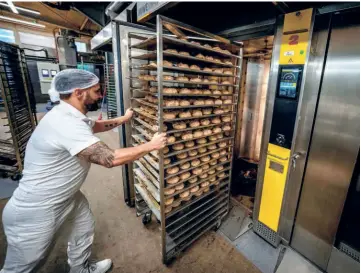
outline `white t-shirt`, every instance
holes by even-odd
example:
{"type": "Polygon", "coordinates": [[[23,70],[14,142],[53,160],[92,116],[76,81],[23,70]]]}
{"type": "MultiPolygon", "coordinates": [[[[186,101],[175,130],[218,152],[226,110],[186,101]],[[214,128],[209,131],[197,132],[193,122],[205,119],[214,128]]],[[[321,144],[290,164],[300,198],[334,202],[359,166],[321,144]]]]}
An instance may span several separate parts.
{"type": "Polygon", "coordinates": [[[81,151],[99,141],[97,137],[93,135],[92,128],[94,123],[82,113],[68,103],[61,101],[59,105],[55,106],[39,123],[29,140],[26,149],[24,164],[23,177],[20,181],[19,186],[15,191],[12,198],[15,205],[30,207],[51,207],[64,204],[72,198],[75,193],[79,190],[87,175],[91,164],[85,160],[79,159],[76,155],[81,151]]]}

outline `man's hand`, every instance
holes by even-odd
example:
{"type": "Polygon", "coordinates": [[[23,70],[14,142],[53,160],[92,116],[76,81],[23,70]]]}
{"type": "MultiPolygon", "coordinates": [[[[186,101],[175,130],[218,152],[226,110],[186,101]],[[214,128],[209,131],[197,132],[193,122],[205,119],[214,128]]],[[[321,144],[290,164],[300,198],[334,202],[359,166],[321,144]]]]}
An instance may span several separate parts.
{"type": "Polygon", "coordinates": [[[134,112],[133,112],[132,108],[128,108],[126,111],[124,117],[123,115],[125,122],[129,121],[132,117],[134,112]]]}
{"type": "Polygon", "coordinates": [[[159,150],[165,147],[165,146],[167,142],[166,133],[164,133],[158,134],[160,133],[155,133],[152,139],[149,143],[152,150],[159,150]]]}

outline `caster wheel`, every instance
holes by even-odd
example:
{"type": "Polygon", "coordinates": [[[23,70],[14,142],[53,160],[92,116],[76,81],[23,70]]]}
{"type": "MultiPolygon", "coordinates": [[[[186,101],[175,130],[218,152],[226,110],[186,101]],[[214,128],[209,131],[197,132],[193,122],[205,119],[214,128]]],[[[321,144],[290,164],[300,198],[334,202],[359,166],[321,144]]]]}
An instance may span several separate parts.
{"type": "Polygon", "coordinates": [[[143,215],[142,221],[143,225],[148,225],[152,220],[152,213],[147,213],[143,215]]]}
{"type": "Polygon", "coordinates": [[[11,178],[13,181],[18,181],[22,178],[22,174],[17,173],[17,174],[12,175],[11,178]]]}
{"type": "Polygon", "coordinates": [[[5,179],[9,177],[9,174],[5,172],[1,172],[3,173],[0,173],[0,177],[5,179]]]}
{"type": "Polygon", "coordinates": [[[219,220],[215,225],[213,228],[213,231],[217,232],[221,225],[221,221],[219,220]]]}

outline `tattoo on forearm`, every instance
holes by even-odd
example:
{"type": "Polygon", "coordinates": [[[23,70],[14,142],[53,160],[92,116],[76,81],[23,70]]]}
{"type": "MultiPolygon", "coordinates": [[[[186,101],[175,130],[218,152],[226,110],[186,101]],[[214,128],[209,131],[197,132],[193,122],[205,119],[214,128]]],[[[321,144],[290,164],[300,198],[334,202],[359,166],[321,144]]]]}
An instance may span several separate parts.
{"type": "Polygon", "coordinates": [[[98,164],[103,166],[109,168],[113,167],[114,153],[114,151],[108,147],[105,143],[101,142],[98,142],[81,151],[77,156],[80,158],[84,158],[92,163],[98,164]]]}
{"type": "Polygon", "coordinates": [[[118,126],[118,123],[112,123],[110,124],[105,124],[106,129],[107,128],[110,128],[118,126]]]}

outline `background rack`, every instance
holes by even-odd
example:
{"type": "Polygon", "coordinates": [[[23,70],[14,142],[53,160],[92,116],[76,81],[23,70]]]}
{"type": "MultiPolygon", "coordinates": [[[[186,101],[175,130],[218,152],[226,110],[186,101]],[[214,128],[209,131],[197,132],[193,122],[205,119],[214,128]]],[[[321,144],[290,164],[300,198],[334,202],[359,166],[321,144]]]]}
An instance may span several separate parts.
{"type": "Polygon", "coordinates": [[[136,146],[150,140],[155,132],[167,131],[167,137],[176,136],[175,143],[167,143],[168,151],[164,150],[150,153],[132,164],[137,216],[143,216],[143,224],[149,223],[153,213],[161,226],[161,250],[163,262],[167,264],[182,251],[208,230],[219,227],[221,221],[227,214],[229,210],[230,181],[232,174],[232,161],[236,123],[236,118],[242,59],[242,48],[226,39],[159,15],[157,15],[157,30],[155,34],[138,33],[132,32],[128,33],[128,42],[130,101],[135,113],[131,126],[132,145],[136,146]],[[185,147],[180,151],[174,150],[172,144],[184,145],[188,142],[181,137],[186,132],[193,132],[210,129],[207,136],[194,137],[194,147],[185,147]],[[185,112],[194,110],[213,109],[200,117],[177,117],[169,120],[165,119],[164,113],[170,111],[185,112]],[[208,119],[221,118],[229,115],[232,120],[214,124],[210,124],[189,128],[190,121],[208,119]],[[191,94],[169,94],[164,92],[165,87],[184,88],[192,88],[191,94]],[[193,99],[203,100],[210,99],[222,99],[222,105],[207,105],[195,106],[193,99]],[[181,99],[187,100],[193,105],[185,106],[164,106],[164,101],[181,99]],[[190,78],[201,78],[202,82],[191,82],[177,81],[177,76],[185,76],[190,78]],[[201,161],[199,165],[183,169],[187,164],[201,159],[205,160],[208,156],[211,161],[201,161]],[[181,63],[198,65],[201,69],[181,68],[177,65],[181,63]],[[174,123],[187,121],[187,128],[173,128],[174,123]],[[213,72],[217,68],[227,69],[231,71],[231,75],[220,72],[213,72]],[[210,90],[211,94],[197,94],[195,89],[210,90]],[[213,114],[214,109],[227,109],[227,113],[213,114]],[[181,177],[176,183],[170,185],[169,178],[181,177]],[[206,137],[207,143],[198,144],[197,140],[206,137]],[[150,79],[140,79],[140,75],[155,76],[150,79]],[[189,153],[186,158],[178,159],[185,151],[189,153]],[[192,188],[197,190],[189,193],[188,197],[181,198],[192,188]],[[210,77],[218,83],[203,82],[210,77]],[[175,77],[171,80],[162,80],[166,75],[175,77]],[[178,168],[177,173],[167,173],[172,168],[178,168]],[[200,173],[195,171],[196,169],[208,167],[200,173]],[[163,64],[163,60],[170,61],[173,65],[163,64]],[[204,67],[212,68],[212,71],[203,71],[204,67]],[[180,176],[190,172],[189,178],[180,176]],[[178,52],[170,52],[166,49],[176,49],[178,52]],[[189,52],[190,56],[184,55],[181,51],[189,52]],[[223,131],[225,125],[229,126],[227,131],[223,131]],[[223,51],[214,49],[218,45],[223,51]],[[204,59],[197,53],[208,57],[204,59]],[[213,92],[220,89],[221,94],[213,92]],[[220,126],[223,137],[218,131],[220,126]],[[178,187],[174,192],[169,190],[178,187]],[[217,153],[223,153],[216,158],[217,153]],[[226,84],[221,82],[228,80],[226,84]]]}
{"type": "Polygon", "coordinates": [[[17,46],[2,42],[0,42],[0,85],[1,111],[0,144],[0,172],[6,175],[10,174],[14,180],[19,180],[23,168],[23,164],[25,153],[26,145],[31,135],[35,128],[36,122],[36,112],[34,96],[26,64],[24,52],[17,46]]]}

